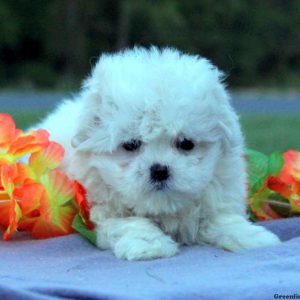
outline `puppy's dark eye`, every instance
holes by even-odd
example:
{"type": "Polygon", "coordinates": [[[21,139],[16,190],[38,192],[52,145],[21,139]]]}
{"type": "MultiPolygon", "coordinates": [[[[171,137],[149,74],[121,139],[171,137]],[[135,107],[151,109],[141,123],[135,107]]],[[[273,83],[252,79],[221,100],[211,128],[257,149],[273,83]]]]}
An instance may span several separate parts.
{"type": "Polygon", "coordinates": [[[195,146],[193,142],[194,141],[192,141],[188,139],[184,138],[183,140],[177,140],[176,143],[176,147],[181,150],[187,151],[191,151],[194,147],[195,146]]]}
{"type": "Polygon", "coordinates": [[[141,146],[142,142],[139,140],[137,140],[133,139],[129,141],[122,144],[122,147],[127,151],[134,151],[138,150],[141,146]]]}

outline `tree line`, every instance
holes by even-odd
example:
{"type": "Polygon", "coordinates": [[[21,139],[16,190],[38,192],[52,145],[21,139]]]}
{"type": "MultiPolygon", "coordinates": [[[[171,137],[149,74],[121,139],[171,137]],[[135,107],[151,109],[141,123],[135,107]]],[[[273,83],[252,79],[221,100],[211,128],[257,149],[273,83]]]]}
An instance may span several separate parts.
{"type": "Polygon", "coordinates": [[[87,75],[92,65],[101,53],[115,51],[135,45],[147,46],[152,45],[176,47],[183,51],[202,55],[210,59],[228,75],[229,84],[233,86],[277,86],[296,87],[300,81],[300,0],[224,0],[220,1],[208,0],[39,0],[0,0],[0,78],[1,86],[30,86],[44,88],[62,88],[69,84],[76,84],[87,75]]]}

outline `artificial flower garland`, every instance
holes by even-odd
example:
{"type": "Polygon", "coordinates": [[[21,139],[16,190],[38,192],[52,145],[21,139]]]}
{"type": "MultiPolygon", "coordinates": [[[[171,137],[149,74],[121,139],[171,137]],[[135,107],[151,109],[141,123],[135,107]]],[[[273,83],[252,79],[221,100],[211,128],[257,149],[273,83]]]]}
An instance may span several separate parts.
{"type": "Polygon", "coordinates": [[[295,150],[290,150],[283,153],[276,152],[272,153],[269,157],[259,152],[251,150],[248,150],[246,154],[248,166],[249,188],[249,194],[248,198],[249,210],[252,220],[260,220],[260,221],[287,217],[298,216],[300,215],[300,152],[295,150]]]}
{"type": "Polygon", "coordinates": [[[58,168],[64,156],[64,150],[62,146],[55,142],[49,141],[49,133],[41,129],[25,133],[21,130],[16,128],[15,124],[11,116],[7,114],[0,114],[0,224],[4,229],[3,240],[9,240],[16,231],[30,231],[33,237],[40,239],[69,234],[75,232],[72,227],[72,223],[76,215],[79,215],[88,228],[92,228],[92,224],[89,221],[89,210],[86,199],[86,193],[82,185],[78,182],[69,178],[58,168]]]}
{"type": "MultiPolygon", "coordinates": [[[[49,140],[49,133],[41,129],[25,133],[16,127],[12,118],[9,114],[0,113],[0,225],[4,230],[3,239],[8,241],[16,231],[29,231],[34,238],[41,239],[69,234],[78,231],[94,244],[96,239],[93,225],[89,219],[89,208],[84,187],[78,181],[70,179],[59,167],[64,157],[64,150],[62,146],[55,142],[49,140]]],[[[250,217],[254,220],[267,220],[291,216],[300,214],[300,152],[290,150],[282,154],[274,153],[269,157],[259,152],[248,150],[246,156],[248,164],[249,186],[248,204],[250,217]]]]}

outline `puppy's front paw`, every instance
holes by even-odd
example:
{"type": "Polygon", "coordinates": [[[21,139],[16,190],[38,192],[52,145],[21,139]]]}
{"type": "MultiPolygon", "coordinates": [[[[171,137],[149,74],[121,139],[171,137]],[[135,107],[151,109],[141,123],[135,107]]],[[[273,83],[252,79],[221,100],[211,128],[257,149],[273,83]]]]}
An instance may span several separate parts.
{"type": "Polygon", "coordinates": [[[263,227],[259,226],[250,225],[248,226],[244,226],[241,228],[236,227],[236,230],[226,233],[220,240],[220,244],[219,246],[225,249],[230,251],[237,252],[243,250],[252,249],[261,247],[272,246],[280,244],[281,242],[278,237],[274,234],[270,232],[263,227]]]}
{"type": "Polygon", "coordinates": [[[140,237],[131,237],[125,235],[116,243],[113,250],[116,256],[123,259],[130,260],[146,260],[158,258],[162,258],[174,256],[178,251],[178,245],[168,236],[162,235],[153,239],[154,238],[140,237]]]}

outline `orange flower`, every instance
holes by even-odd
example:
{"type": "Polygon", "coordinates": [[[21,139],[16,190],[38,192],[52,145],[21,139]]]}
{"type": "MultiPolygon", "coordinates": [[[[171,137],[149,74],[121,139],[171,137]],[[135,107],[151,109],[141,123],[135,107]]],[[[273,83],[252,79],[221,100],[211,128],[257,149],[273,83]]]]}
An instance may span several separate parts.
{"type": "Polygon", "coordinates": [[[48,139],[49,135],[47,131],[43,130],[39,130],[35,131],[25,134],[20,130],[16,129],[14,121],[10,115],[1,113],[0,116],[0,164],[5,163],[15,163],[20,157],[24,155],[33,153],[40,150],[49,143],[48,139]]]}
{"type": "Polygon", "coordinates": [[[284,165],[282,170],[278,177],[283,181],[283,182],[288,183],[292,182],[294,180],[298,180],[300,181],[300,151],[290,150],[286,151],[283,155],[284,159],[284,165]]]}
{"type": "Polygon", "coordinates": [[[266,167],[264,172],[259,172],[262,165],[261,161],[253,160],[252,162],[255,168],[252,167],[252,175],[250,170],[250,178],[255,178],[259,185],[259,190],[252,189],[248,201],[251,210],[258,219],[263,220],[280,218],[300,213],[300,151],[290,150],[283,153],[283,166],[276,172],[270,172],[273,168],[271,167],[275,157],[273,153],[273,161],[270,155],[269,160],[265,165],[266,167]]]}
{"type": "Polygon", "coordinates": [[[283,197],[288,198],[292,195],[292,190],[291,190],[289,185],[282,180],[281,178],[273,176],[270,176],[267,180],[267,187],[272,190],[278,193],[283,196],[283,197]]]}
{"type": "Polygon", "coordinates": [[[1,168],[1,178],[4,183],[1,189],[0,214],[1,225],[7,228],[3,238],[8,240],[17,229],[24,230],[29,230],[35,238],[46,238],[68,234],[73,232],[71,225],[74,217],[78,210],[73,202],[75,196],[74,185],[74,181],[72,181],[64,174],[57,169],[45,174],[41,178],[41,182],[35,182],[31,180],[26,184],[17,187],[17,169],[15,165],[9,166],[3,165],[1,168]]]}
{"type": "Polygon", "coordinates": [[[0,210],[1,211],[0,216],[0,225],[5,226],[6,230],[3,236],[5,240],[9,239],[16,229],[17,229],[18,223],[21,218],[22,213],[18,203],[14,195],[14,188],[20,178],[17,173],[18,167],[17,165],[2,165],[0,168],[0,189],[1,193],[0,210]]]}
{"type": "Polygon", "coordinates": [[[257,218],[262,221],[281,218],[281,216],[272,210],[272,209],[269,204],[266,200],[270,197],[271,193],[271,192],[267,187],[265,184],[258,192],[254,194],[248,199],[248,203],[251,210],[256,217],[257,218]]]}
{"type": "Polygon", "coordinates": [[[64,156],[64,150],[62,146],[57,143],[53,142],[50,142],[39,151],[32,154],[29,159],[29,164],[30,168],[34,171],[35,177],[38,179],[44,174],[50,171],[51,170],[53,170],[59,166],[64,156]]]}
{"type": "Polygon", "coordinates": [[[22,132],[21,130],[17,129],[16,130],[15,124],[11,116],[7,114],[1,113],[0,114],[0,148],[5,147],[17,138],[22,132]]]}
{"type": "Polygon", "coordinates": [[[74,196],[73,191],[73,183],[62,172],[55,170],[45,175],[44,174],[43,183],[37,183],[25,186],[17,191],[16,194],[18,197],[23,214],[23,218],[19,223],[19,230],[30,230],[33,237],[40,239],[68,234],[73,232],[71,225],[73,219],[77,211],[75,207],[71,202],[74,196]]]}
{"type": "Polygon", "coordinates": [[[9,213],[10,221],[9,219],[9,224],[3,236],[4,241],[5,240],[8,240],[18,228],[18,223],[22,216],[21,210],[15,198],[11,198],[11,203],[9,213]]]}
{"type": "MultiPolygon", "coordinates": [[[[276,192],[285,198],[288,199],[291,206],[292,211],[297,213],[300,212],[300,182],[296,180],[292,177],[289,178],[290,182],[288,183],[284,182],[280,177],[274,177],[272,176],[268,178],[267,183],[268,188],[276,192]]],[[[285,179],[288,177],[286,176],[283,178],[285,179]]]]}
{"type": "Polygon", "coordinates": [[[64,150],[62,146],[54,142],[49,142],[49,134],[44,130],[33,131],[25,134],[20,130],[16,129],[13,119],[7,114],[0,114],[0,225],[4,227],[5,231],[3,237],[6,240],[10,238],[16,230],[24,230],[31,231],[34,238],[45,238],[72,233],[72,222],[80,207],[81,214],[85,217],[89,226],[92,226],[88,219],[88,208],[85,196],[85,190],[79,183],[69,179],[63,172],[57,169],[62,161],[64,154],[64,150]],[[23,155],[28,155],[27,164],[18,161],[23,155]]]}
{"type": "Polygon", "coordinates": [[[23,134],[16,139],[10,146],[8,150],[8,153],[12,155],[17,159],[24,155],[34,153],[40,150],[47,145],[48,145],[49,141],[48,142],[49,133],[44,130],[40,129],[35,131],[34,131],[27,134],[23,134]]]}
{"type": "Polygon", "coordinates": [[[75,192],[75,199],[77,204],[79,208],[79,214],[81,217],[83,221],[89,230],[93,230],[95,226],[90,220],[90,207],[87,201],[87,193],[84,187],[77,181],[74,182],[75,192]]]}

